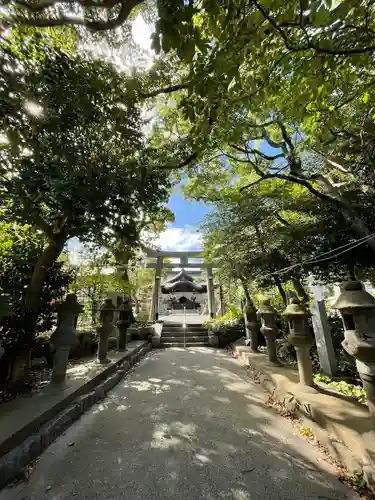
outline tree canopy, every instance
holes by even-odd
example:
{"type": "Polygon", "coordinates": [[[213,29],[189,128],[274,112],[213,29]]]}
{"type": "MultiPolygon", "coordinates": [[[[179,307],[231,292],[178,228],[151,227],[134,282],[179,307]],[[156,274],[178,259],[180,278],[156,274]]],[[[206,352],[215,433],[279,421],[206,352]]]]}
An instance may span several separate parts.
{"type": "Polygon", "coordinates": [[[10,0],[1,15],[4,25],[33,27],[33,36],[17,28],[22,37],[3,42],[0,75],[5,94],[2,129],[8,140],[1,150],[4,208],[17,223],[29,223],[43,231],[56,251],[71,235],[101,243],[109,239],[125,269],[142,231],[171,219],[163,206],[173,182],[187,175],[186,196],[211,203],[215,209],[205,223],[207,252],[214,252],[215,241],[227,234],[231,243],[221,260],[224,272],[233,260],[241,262],[241,274],[264,284],[283,285],[279,269],[319,256],[362,237],[362,256],[347,251],[334,262],[324,261],[284,276],[285,280],[302,280],[311,270],[324,281],[358,273],[364,276],[371,275],[375,225],[373,216],[374,114],[374,49],[375,11],[370,2],[299,0],[233,0],[196,2],[183,0],[149,2],[126,0],[111,2],[10,0]],[[129,31],[130,23],[139,13],[155,24],[151,43],[156,54],[150,69],[136,68],[129,74],[91,54],[66,50],[60,44],[81,36],[83,27],[102,32],[120,26],[129,31]],[[53,39],[38,28],[58,26],[66,34],[53,39]],[[151,110],[152,119],[144,119],[151,110]]]}

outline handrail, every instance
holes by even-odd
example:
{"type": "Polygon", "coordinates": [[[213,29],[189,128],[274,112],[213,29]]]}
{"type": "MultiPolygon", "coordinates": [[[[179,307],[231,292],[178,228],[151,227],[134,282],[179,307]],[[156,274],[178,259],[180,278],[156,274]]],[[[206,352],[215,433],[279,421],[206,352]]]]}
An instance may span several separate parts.
{"type": "Polygon", "coordinates": [[[184,348],[186,348],[186,306],[184,306],[184,322],[183,326],[184,330],[184,348]]]}

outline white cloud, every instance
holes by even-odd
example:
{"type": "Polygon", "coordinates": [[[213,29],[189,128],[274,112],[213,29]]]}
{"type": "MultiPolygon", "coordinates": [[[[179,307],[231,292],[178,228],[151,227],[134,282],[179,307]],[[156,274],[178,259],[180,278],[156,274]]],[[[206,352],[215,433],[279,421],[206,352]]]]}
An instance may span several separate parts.
{"type": "Polygon", "coordinates": [[[168,251],[200,251],[203,249],[201,233],[193,226],[187,226],[183,227],[169,227],[162,233],[160,235],[156,243],[160,248],[161,250],[168,251]]]}
{"type": "MultiPolygon", "coordinates": [[[[174,227],[171,226],[161,233],[154,243],[160,250],[167,251],[203,251],[202,235],[194,226],[174,227]]],[[[90,251],[88,246],[80,242],[78,238],[71,238],[67,244],[67,249],[70,262],[76,265],[85,262],[87,259],[87,255],[90,251]]],[[[180,260],[172,257],[171,261],[176,263],[180,260]]],[[[191,262],[199,262],[201,259],[192,259],[191,262]]]]}

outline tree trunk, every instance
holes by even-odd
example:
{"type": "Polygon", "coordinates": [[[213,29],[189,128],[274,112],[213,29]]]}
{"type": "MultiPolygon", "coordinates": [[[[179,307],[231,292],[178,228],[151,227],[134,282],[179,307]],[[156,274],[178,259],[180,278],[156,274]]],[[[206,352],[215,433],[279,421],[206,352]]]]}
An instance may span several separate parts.
{"type": "Polygon", "coordinates": [[[40,256],[34,267],[33,273],[25,294],[24,310],[25,314],[24,343],[25,348],[24,351],[19,353],[20,357],[28,356],[31,344],[34,337],[38,316],[42,289],[48,272],[62,252],[66,239],[64,235],[59,234],[49,241],[49,243],[40,256]]]}
{"type": "Polygon", "coordinates": [[[273,278],[280,294],[280,296],[281,296],[285,306],[287,306],[287,296],[285,291],[283,288],[280,278],[276,275],[274,275],[273,278]]]}
{"type": "Polygon", "coordinates": [[[66,240],[65,235],[58,235],[51,239],[50,239],[49,243],[40,256],[34,267],[33,273],[25,294],[25,308],[27,312],[32,311],[37,311],[40,299],[42,288],[48,272],[51,267],[52,267],[63,250],[66,240]]]}
{"type": "Polygon", "coordinates": [[[243,289],[246,300],[252,304],[253,304],[253,302],[250,295],[245,279],[241,276],[239,276],[240,281],[243,289]]]}
{"type": "MultiPolygon", "coordinates": [[[[325,194],[329,195],[332,199],[337,201],[337,206],[333,201],[332,203],[350,225],[355,232],[361,237],[369,236],[372,232],[358,215],[353,207],[341,194],[338,188],[336,188],[324,175],[320,175],[313,178],[320,186],[325,194]]],[[[375,253],[375,239],[371,238],[366,242],[373,252],[375,253]]]]}
{"type": "Polygon", "coordinates": [[[135,294],[132,297],[133,301],[134,299],[135,307],[135,312],[137,315],[140,311],[140,306],[139,301],[135,294]]]}
{"type": "Polygon", "coordinates": [[[302,283],[298,277],[295,276],[291,278],[291,279],[294,288],[299,298],[303,300],[301,301],[308,302],[309,298],[309,296],[306,291],[302,283]]]}

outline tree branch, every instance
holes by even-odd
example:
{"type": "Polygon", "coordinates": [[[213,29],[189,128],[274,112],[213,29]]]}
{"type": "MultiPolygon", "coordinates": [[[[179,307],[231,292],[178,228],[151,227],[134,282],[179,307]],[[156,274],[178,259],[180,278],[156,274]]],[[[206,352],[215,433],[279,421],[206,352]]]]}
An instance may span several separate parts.
{"type": "Polygon", "coordinates": [[[278,119],[277,123],[281,131],[283,138],[285,142],[289,147],[293,152],[295,150],[294,146],[290,138],[288,133],[287,133],[285,125],[280,121],[278,119]]]}
{"type": "Polygon", "coordinates": [[[275,173],[273,174],[266,174],[256,181],[253,182],[240,188],[240,193],[247,189],[255,185],[264,180],[275,178],[286,181],[295,183],[303,186],[307,189],[313,194],[320,199],[338,205],[339,201],[317,190],[306,180],[302,179],[289,175],[275,173]]]}
{"type": "Polygon", "coordinates": [[[268,133],[266,129],[264,129],[262,136],[263,136],[262,138],[267,141],[268,144],[272,147],[276,149],[282,149],[282,148],[284,145],[284,143],[278,143],[272,140],[268,133]]]}
{"type": "Polygon", "coordinates": [[[248,155],[251,154],[257,155],[266,160],[273,161],[280,158],[285,158],[284,153],[282,153],[272,156],[267,155],[264,153],[256,149],[251,149],[249,150],[241,147],[234,144],[230,144],[231,147],[236,150],[248,155]]]}
{"type": "Polygon", "coordinates": [[[282,37],[288,49],[292,49],[291,48],[288,37],[287,36],[284,32],[277,24],[273,19],[268,13],[266,9],[256,0],[253,0],[253,3],[262,14],[282,37]]]}
{"type": "MultiPolygon", "coordinates": [[[[40,12],[47,8],[55,6],[57,4],[71,4],[73,0],[41,0],[36,3],[31,2],[31,3],[26,0],[14,0],[14,3],[18,6],[20,6],[34,13],[40,12]]],[[[103,3],[99,4],[98,1],[92,0],[74,0],[74,4],[75,3],[84,7],[90,7],[108,9],[113,8],[116,4],[120,3],[120,0],[104,0],[103,3]]]]}
{"type": "MultiPolygon", "coordinates": [[[[113,29],[123,24],[128,18],[133,9],[138,5],[144,2],[144,0],[122,0],[116,1],[110,0],[106,1],[101,5],[95,4],[95,0],[72,0],[72,2],[85,7],[94,7],[108,9],[120,3],[121,7],[117,17],[106,21],[99,21],[89,20],[84,17],[63,16],[56,18],[43,17],[39,18],[29,18],[22,16],[5,17],[0,20],[7,25],[15,25],[13,24],[40,27],[50,27],[68,25],[79,25],[84,26],[93,31],[103,31],[113,29]]],[[[49,0],[44,1],[42,8],[35,7],[23,0],[16,2],[34,12],[39,12],[44,10],[59,3],[69,3],[68,0],[57,1],[49,0]]]]}
{"type": "Polygon", "coordinates": [[[291,224],[282,217],[276,212],[275,211],[275,215],[274,213],[276,219],[284,226],[290,226],[291,224]]]}
{"type": "Polygon", "coordinates": [[[171,165],[159,166],[156,168],[161,169],[169,169],[171,170],[176,169],[180,169],[184,167],[189,165],[192,161],[197,159],[198,154],[199,153],[195,152],[190,155],[178,165],[172,166],[171,165]]]}
{"type": "MultiPolygon", "coordinates": [[[[260,4],[257,0],[252,0],[253,4],[257,9],[271,25],[281,37],[283,40],[287,49],[293,52],[297,52],[310,50],[314,50],[319,54],[342,55],[351,55],[360,54],[368,52],[373,52],[375,49],[375,44],[367,46],[348,48],[347,49],[322,47],[313,43],[307,35],[307,32],[304,26],[297,23],[288,23],[288,27],[300,27],[304,32],[307,37],[307,44],[299,46],[297,45],[293,45],[287,35],[271,16],[265,7],[260,4]]],[[[283,23],[284,27],[286,24],[284,21],[283,23]]]]}
{"type": "Polygon", "coordinates": [[[153,91],[148,93],[144,93],[140,94],[142,98],[148,98],[155,97],[161,94],[166,94],[174,92],[180,90],[186,89],[189,87],[189,83],[184,83],[186,84],[179,84],[171,85],[167,87],[153,91]]]}

